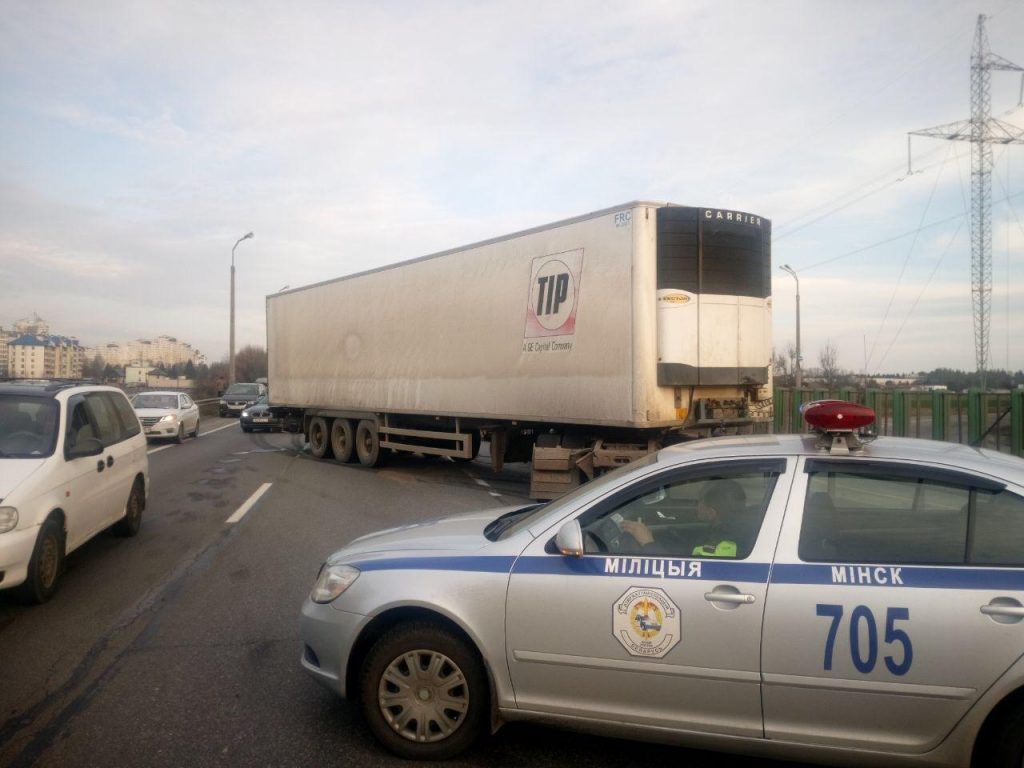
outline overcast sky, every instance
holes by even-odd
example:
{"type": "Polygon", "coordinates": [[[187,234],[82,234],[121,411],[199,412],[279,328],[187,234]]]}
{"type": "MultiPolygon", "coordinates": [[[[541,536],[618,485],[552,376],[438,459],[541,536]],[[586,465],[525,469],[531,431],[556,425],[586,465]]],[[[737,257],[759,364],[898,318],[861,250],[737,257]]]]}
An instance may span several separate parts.
{"type": "MultiPolygon", "coordinates": [[[[805,366],[817,365],[819,349],[831,341],[844,368],[884,371],[975,367],[970,288],[970,144],[914,138],[915,175],[907,175],[907,132],[970,117],[970,51],[978,13],[987,14],[991,51],[1024,66],[1024,3],[1014,0],[985,2],[423,2],[51,2],[0,0],[0,326],[34,313],[88,345],[168,334],[188,342],[215,360],[227,357],[230,250],[241,234],[256,232],[237,249],[237,346],[265,343],[265,295],[639,199],[750,211],[773,220],[774,344],[781,350],[794,339],[794,280],[776,267],[789,263],[800,275],[805,366]]],[[[993,290],[990,368],[1024,368],[1024,145],[996,149],[993,182],[993,290]]],[[[1019,73],[992,74],[992,115],[1024,127],[1019,73]]]]}

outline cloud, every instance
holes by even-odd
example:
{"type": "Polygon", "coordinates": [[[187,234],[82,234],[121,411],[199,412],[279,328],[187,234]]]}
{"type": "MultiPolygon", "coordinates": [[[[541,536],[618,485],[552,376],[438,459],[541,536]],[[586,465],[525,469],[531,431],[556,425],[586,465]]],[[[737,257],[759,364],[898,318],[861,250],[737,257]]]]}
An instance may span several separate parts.
{"type": "MultiPolygon", "coordinates": [[[[905,179],[906,131],[966,116],[969,45],[980,4],[954,2],[861,6],[795,1],[771,4],[639,2],[624,11],[621,3],[435,3],[428,5],[313,2],[287,8],[273,2],[140,4],[116,1],[8,4],[0,20],[0,132],[13,151],[0,157],[0,306],[20,308],[0,324],[36,309],[59,331],[97,342],[167,334],[187,340],[215,359],[226,351],[230,247],[243,232],[257,232],[237,250],[238,344],[264,343],[264,297],[287,284],[293,287],[443,250],[638,198],[745,209],[774,220],[776,261],[801,269],[807,343],[827,332],[844,341],[839,354],[855,355],[858,340],[879,320],[905,258],[908,270],[894,306],[905,310],[942,253],[958,222],[902,238],[919,225],[963,213],[962,185],[968,157],[915,139],[915,165],[926,172],[905,179]],[[803,273],[804,267],[834,257],[836,262],[803,273]]],[[[933,318],[937,328],[961,328],[966,261],[963,230],[900,336],[916,340],[917,317],[933,318]]],[[[990,24],[991,48],[1007,58],[1024,62],[1020,38],[1010,34],[1024,18],[1018,6],[1004,5],[990,24]]],[[[923,367],[973,355],[971,341],[936,346],[926,339],[908,351],[923,367]]],[[[1012,249],[1011,282],[1017,285],[1021,234],[1012,219],[994,219],[994,244],[1012,249]]],[[[784,280],[776,290],[777,339],[793,333],[784,280]]],[[[993,78],[993,101],[1005,106],[1007,83],[993,78]]],[[[1013,192],[1021,175],[1008,165],[1000,176],[1013,192]]]]}

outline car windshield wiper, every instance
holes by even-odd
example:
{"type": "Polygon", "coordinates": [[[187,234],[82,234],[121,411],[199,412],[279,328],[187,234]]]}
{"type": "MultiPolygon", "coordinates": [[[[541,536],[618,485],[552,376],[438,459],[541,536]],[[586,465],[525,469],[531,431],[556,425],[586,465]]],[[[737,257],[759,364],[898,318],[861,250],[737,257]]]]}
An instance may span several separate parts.
{"type": "Polygon", "coordinates": [[[501,534],[525,516],[543,505],[544,504],[534,504],[526,507],[514,510],[501,516],[490,523],[485,527],[484,532],[485,537],[492,541],[496,541],[500,538],[501,534]]]}

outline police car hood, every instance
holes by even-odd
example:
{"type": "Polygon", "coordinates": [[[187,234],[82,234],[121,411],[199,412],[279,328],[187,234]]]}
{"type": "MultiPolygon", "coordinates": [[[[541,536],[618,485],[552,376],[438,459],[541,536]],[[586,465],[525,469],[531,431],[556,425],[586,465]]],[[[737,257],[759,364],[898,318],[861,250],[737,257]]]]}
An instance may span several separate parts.
{"type": "Polygon", "coordinates": [[[484,535],[484,530],[488,523],[509,512],[527,505],[511,506],[449,516],[385,530],[357,538],[329,558],[330,563],[344,562],[365,554],[431,550],[444,551],[467,551],[480,549],[491,543],[484,535]]]}

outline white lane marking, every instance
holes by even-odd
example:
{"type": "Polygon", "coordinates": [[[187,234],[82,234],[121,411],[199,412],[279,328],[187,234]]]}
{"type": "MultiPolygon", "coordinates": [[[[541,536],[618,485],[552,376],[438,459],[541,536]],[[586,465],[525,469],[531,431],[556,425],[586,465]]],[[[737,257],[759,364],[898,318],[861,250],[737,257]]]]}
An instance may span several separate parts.
{"type": "Polygon", "coordinates": [[[256,503],[271,487],[273,483],[264,483],[226,520],[226,524],[232,524],[238,522],[256,503]]]}
{"type": "MultiPolygon", "coordinates": [[[[228,424],[226,425],[209,430],[199,433],[199,436],[207,435],[236,425],[232,424],[228,424]]],[[[147,451],[147,455],[149,455],[175,446],[172,444],[168,444],[147,451]]]]}
{"type": "Polygon", "coordinates": [[[489,484],[485,481],[481,479],[477,478],[473,478],[474,481],[478,484],[484,487],[490,487],[489,484]]]}
{"type": "Polygon", "coordinates": [[[237,426],[237,422],[229,424],[199,433],[201,437],[202,436],[210,434],[229,428],[233,426],[237,426]]]}
{"type": "Polygon", "coordinates": [[[496,497],[501,497],[502,494],[492,491],[490,493],[491,496],[496,497]]]}

